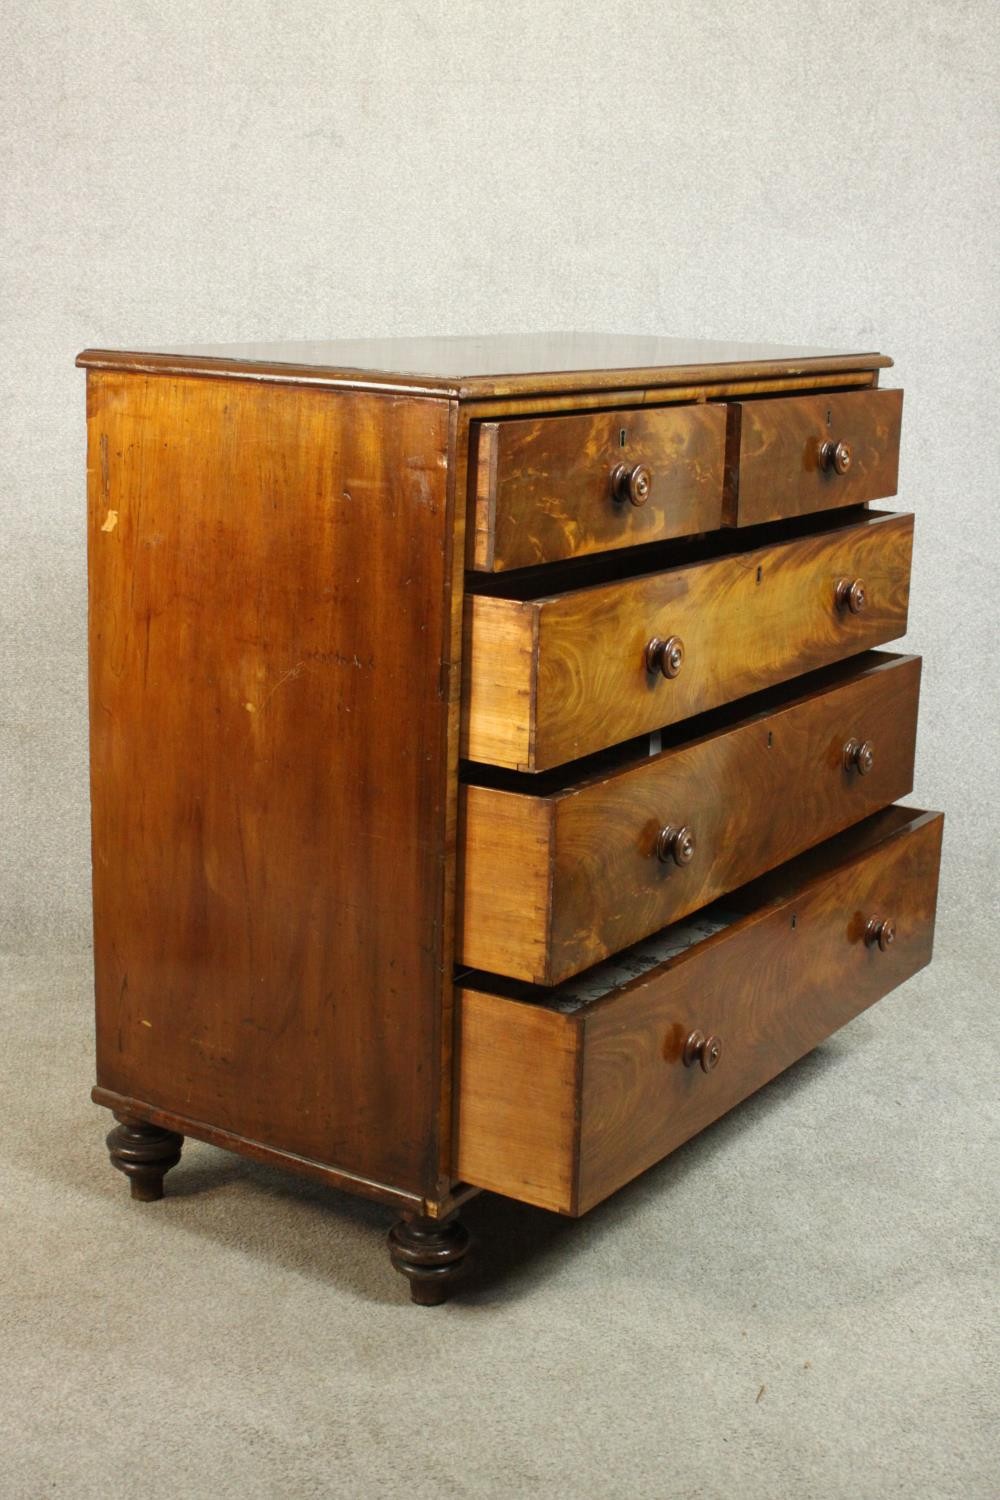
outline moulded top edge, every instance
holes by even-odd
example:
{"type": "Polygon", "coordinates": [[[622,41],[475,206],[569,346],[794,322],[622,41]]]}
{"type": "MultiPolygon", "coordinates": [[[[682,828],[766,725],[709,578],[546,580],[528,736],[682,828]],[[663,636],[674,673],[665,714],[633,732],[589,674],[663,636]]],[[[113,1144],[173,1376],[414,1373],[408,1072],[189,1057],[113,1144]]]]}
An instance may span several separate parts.
{"type": "Polygon", "coordinates": [[[529,335],[289,342],[167,347],[149,351],[86,349],[76,359],[82,367],[148,373],[210,375],[467,399],[540,393],[577,392],[714,382],[890,367],[892,359],[873,351],[824,350],[791,346],[622,335],[556,333],[529,335]]]}

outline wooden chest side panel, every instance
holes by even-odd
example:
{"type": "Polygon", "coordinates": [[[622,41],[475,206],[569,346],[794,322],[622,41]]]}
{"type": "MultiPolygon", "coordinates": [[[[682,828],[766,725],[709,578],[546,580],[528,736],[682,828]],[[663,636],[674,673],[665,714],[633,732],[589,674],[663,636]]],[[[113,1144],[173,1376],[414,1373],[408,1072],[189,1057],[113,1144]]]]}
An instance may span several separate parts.
{"type": "Polygon", "coordinates": [[[435,1184],[441,991],[452,954],[443,919],[447,878],[448,704],[442,662],[450,627],[449,403],[221,380],[92,372],[89,377],[89,531],[93,836],[99,1086],[398,1188],[427,1192],[435,1184]]]}

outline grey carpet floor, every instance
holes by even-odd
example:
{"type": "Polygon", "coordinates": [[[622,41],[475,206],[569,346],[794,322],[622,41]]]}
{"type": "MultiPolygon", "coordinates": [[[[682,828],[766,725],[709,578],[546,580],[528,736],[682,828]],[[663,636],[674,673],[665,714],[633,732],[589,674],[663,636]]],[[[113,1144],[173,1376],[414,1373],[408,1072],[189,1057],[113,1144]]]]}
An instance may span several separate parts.
{"type": "Polygon", "coordinates": [[[460,1299],[437,1311],[411,1307],[384,1251],[388,1212],[190,1142],[160,1205],[135,1205],[102,1150],[109,1117],[91,1104],[90,971],[87,955],[5,960],[1,1066],[5,1122],[0,1161],[0,1495],[4,1500],[367,1497],[675,1497],[696,1500],[802,1497],[993,1497],[998,1495],[995,1220],[997,1175],[996,966],[963,954],[960,933],[925,972],[703,1135],[577,1224],[485,1195],[466,1214],[482,1245],[477,1272],[460,1299]]]}

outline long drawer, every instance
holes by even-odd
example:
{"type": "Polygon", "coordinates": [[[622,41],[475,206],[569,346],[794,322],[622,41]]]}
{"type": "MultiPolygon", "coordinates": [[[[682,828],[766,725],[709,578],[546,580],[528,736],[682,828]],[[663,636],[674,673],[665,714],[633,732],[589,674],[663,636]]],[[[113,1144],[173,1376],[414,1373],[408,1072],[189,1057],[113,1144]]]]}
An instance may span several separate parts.
{"type": "Polygon", "coordinates": [[[468,975],[460,992],[459,1097],[455,1174],[460,1180],[569,1215],[581,1214],[730,1109],[928,962],[931,956],[943,817],[893,806],[741,891],[734,900],[675,926],[564,986],[545,992],[468,975]]]}
{"type": "Polygon", "coordinates": [[[863,519],[844,519],[824,530],[756,546],[728,532],[723,543],[733,549],[690,563],[532,597],[546,587],[545,569],[508,591],[468,595],[465,601],[461,753],[469,759],[532,772],[559,765],[900,637],[907,627],[913,516],[865,512],[863,519]]]}
{"type": "Polygon", "coordinates": [[[549,789],[535,777],[524,786],[466,785],[461,790],[459,882],[459,959],[469,966],[545,985],[557,984],[724,894],[911,792],[920,676],[920,658],[873,653],[823,671],[807,690],[793,687],[763,695],[769,701],[727,711],[723,726],[689,733],[683,742],[549,789]]]}

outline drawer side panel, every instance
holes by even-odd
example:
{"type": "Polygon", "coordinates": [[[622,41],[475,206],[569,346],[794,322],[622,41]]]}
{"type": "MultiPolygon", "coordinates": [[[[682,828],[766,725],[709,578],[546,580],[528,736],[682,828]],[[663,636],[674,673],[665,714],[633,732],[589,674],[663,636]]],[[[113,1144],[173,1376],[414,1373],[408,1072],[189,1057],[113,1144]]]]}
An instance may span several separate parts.
{"type": "Polygon", "coordinates": [[[544,1008],[470,990],[459,991],[459,1067],[455,1178],[551,1210],[573,1213],[578,1131],[578,1074],[580,1029],[570,1018],[544,1008]]]}

